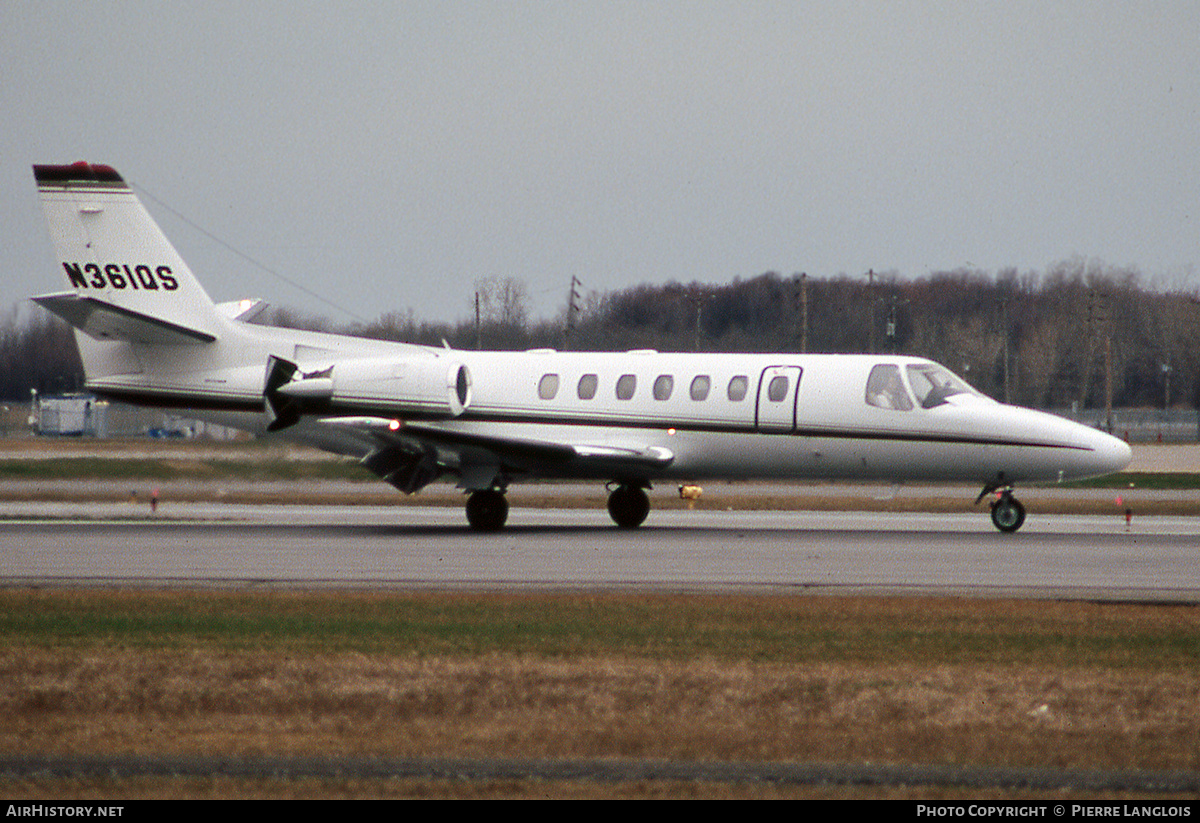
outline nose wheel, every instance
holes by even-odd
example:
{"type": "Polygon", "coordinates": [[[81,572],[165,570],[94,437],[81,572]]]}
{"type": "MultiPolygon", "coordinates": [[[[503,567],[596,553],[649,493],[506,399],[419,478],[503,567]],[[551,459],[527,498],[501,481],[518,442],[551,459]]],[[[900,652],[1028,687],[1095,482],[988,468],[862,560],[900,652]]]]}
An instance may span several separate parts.
{"type": "Polygon", "coordinates": [[[991,518],[996,528],[1002,532],[1009,533],[1017,531],[1024,524],[1026,513],[1025,508],[1012,494],[1010,490],[1004,490],[991,506],[991,518]]]}

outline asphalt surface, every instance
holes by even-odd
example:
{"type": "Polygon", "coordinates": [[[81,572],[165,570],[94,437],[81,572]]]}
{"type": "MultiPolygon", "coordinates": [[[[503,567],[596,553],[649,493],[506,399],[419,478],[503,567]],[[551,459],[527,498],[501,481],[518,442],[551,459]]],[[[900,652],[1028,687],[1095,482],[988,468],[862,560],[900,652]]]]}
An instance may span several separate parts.
{"type": "Polygon", "coordinates": [[[127,504],[27,504],[7,504],[9,520],[0,521],[0,585],[95,585],[422,588],[533,590],[627,589],[720,592],[826,592],[891,595],[916,594],[1200,602],[1200,517],[1144,517],[1127,524],[1119,515],[1032,515],[1018,534],[998,534],[986,514],[822,512],[654,511],[643,528],[630,532],[613,527],[605,512],[591,509],[513,509],[506,529],[496,534],[470,532],[459,509],[441,506],[251,506],[220,504],[162,503],[156,510],[127,504]]]}

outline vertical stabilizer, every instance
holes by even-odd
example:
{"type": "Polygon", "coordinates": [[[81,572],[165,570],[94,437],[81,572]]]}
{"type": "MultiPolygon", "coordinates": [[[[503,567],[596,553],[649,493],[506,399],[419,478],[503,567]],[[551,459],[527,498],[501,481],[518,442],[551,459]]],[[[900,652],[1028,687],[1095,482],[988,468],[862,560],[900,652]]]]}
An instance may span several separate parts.
{"type": "Polygon", "coordinates": [[[53,241],[70,292],[34,299],[94,339],[149,344],[186,344],[207,343],[218,339],[223,320],[206,292],[122,177],[112,167],[81,162],[69,165],[34,165],[34,172],[53,241]]]}

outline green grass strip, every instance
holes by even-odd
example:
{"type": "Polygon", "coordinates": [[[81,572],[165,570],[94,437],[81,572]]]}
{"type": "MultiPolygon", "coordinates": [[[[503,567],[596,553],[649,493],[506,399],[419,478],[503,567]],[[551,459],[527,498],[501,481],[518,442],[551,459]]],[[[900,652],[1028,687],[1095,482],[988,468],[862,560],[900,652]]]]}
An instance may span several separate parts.
{"type": "Polygon", "coordinates": [[[1194,668],[1200,661],[1200,608],[1184,606],[935,599],[804,597],[719,597],[659,595],[552,595],[297,593],[184,593],[88,590],[13,590],[0,592],[0,641],[10,646],[253,649],[290,650],[305,654],[355,651],[416,656],[514,654],[553,658],[605,655],[675,659],[706,658],[800,664],[843,662],[886,664],[989,664],[1129,668],[1164,671],[1194,668]]]}

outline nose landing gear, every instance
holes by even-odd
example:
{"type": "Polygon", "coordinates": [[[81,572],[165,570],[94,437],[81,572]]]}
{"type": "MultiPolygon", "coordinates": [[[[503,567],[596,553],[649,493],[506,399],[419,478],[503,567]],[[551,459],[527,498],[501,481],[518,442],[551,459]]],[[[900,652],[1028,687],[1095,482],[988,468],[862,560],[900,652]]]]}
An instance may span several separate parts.
{"type": "Polygon", "coordinates": [[[992,521],[996,528],[1002,532],[1009,533],[1017,531],[1024,523],[1026,515],[1025,507],[1013,496],[1013,490],[1005,481],[1004,473],[999,473],[994,482],[989,482],[980,493],[976,500],[976,504],[982,501],[986,496],[995,492],[999,492],[998,496],[991,504],[991,515],[992,521]]]}
{"type": "Polygon", "coordinates": [[[1017,531],[1023,524],[1026,516],[1025,508],[1012,494],[1011,490],[1005,489],[991,506],[991,515],[992,521],[996,528],[1002,532],[1009,533],[1017,531]]]}

